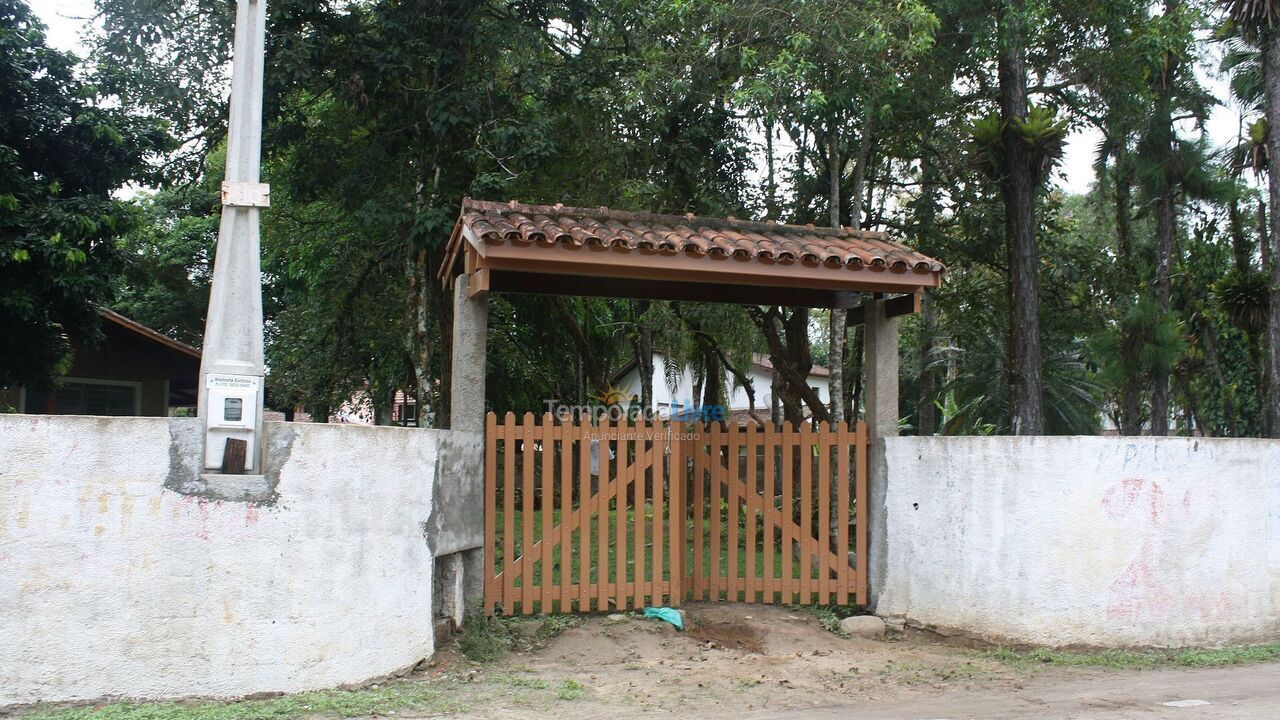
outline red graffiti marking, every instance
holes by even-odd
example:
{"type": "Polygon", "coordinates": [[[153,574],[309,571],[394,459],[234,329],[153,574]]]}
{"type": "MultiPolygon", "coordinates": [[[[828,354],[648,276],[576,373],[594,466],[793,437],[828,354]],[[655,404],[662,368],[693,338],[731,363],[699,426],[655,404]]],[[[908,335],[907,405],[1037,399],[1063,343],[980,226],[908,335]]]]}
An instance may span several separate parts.
{"type": "Polygon", "coordinates": [[[202,498],[197,498],[197,512],[199,520],[199,529],[197,535],[198,539],[207,540],[211,539],[210,522],[211,518],[209,509],[206,500],[202,498]]]}
{"type": "Polygon", "coordinates": [[[1164,491],[1160,485],[1153,481],[1149,482],[1140,478],[1126,478],[1106,491],[1100,504],[1110,517],[1119,519],[1128,515],[1132,509],[1144,509],[1152,524],[1160,522],[1164,504],[1164,491]]]}
{"type": "Polygon", "coordinates": [[[1160,584],[1155,571],[1160,553],[1161,535],[1159,531],[1163,521],[1165,493],[1158,483],[1140,478],[1125,478],[1104,493],[1100,504],[1109,517],[1119,520],[1128,520],[1139,525],[1145,536],[1136,557],[1109,586],[1107,613],[1110,619],[1148,620],[1160,617],[1169,611],[1170,592],[1160,584]]]}

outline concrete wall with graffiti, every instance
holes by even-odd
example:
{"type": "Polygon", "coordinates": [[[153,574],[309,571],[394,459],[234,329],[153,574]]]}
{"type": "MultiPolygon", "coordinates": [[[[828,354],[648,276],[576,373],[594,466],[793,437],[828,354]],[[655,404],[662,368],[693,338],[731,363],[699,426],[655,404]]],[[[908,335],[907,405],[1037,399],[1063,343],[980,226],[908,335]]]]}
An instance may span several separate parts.
{"type": "MultiPolygon", "coordinates": [[[[432,556],[424,530],[433,509],[433,476],[442,465],[447,432],[312,424],[267,423],[269,493],[244,502],[216,499],[197,480],[201,423],[195,419],[55,417],[0,415],[0,670],[0,705],[109,697],[236,696],[255,692],[294,691],[357,682],[404,668],[433,653],[432,556]]],[[[481,457],[479,435],[473,439],[475,472],[481,457]]]]}
{"type": "Polygon", "coordinates": [[[993,640],[1058,645],[1179,647],[1280,640],[1280,442],[1260,440],[1047,437],[1041,438],[894,438],[885,442],[887,557],[876,612],[930,628],[993,640]]]}

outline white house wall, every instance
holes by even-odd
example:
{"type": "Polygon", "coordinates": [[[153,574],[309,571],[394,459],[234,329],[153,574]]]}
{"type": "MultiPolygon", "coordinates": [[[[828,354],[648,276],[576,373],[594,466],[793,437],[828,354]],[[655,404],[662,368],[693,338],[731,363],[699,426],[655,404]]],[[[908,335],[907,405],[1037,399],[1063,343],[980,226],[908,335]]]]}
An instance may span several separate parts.
{"type": "MultiPolygon", "coordinates": [[[[654,355],[654,375],[652,380],[654,407],[660,409],[670,408],[675,402],[698,405],[702,398],[694,396],[694,384],[691,369],[684,368],[674,394],[667,384],[662,356],[654,355]]],[[[748,373],[755,393],[755,405],[757,409],[766,410],[771,406],[772,380],[771,373],[754,365],[748,373]]],[[[744,388],[735,386],[731,376],[726,380],[733,391],[729,400],[729,410],[740,410],[749,408],[748,394],[744,388]]],[[[617,384],[618,388],[638,396],[641,388],[639,367],[625,374],[617,384]]],[[[816,388],[823,403],[829,403],[829,378],[825,376],[810,375],[809,385],[816,388]]]]}

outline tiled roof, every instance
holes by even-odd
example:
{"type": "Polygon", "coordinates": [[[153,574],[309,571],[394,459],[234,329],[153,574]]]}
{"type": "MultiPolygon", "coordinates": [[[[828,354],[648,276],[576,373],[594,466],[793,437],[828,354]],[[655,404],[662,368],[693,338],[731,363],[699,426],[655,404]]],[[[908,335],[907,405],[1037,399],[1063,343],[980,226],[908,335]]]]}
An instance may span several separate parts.
{"type": "Polygon", "coordinates": [[[661,253],[748,258],[787,264],[796,262],[833,267],[879,267],[897,270],[943,271],[943,264],[890,239],[887,234],[844,228],[832,228],[700,217],[635,213],[601,207],[594,209],[467,200],[463,202],[461,223],[483,242],[522,245],[553,245],[590,246],[661,253]]]}

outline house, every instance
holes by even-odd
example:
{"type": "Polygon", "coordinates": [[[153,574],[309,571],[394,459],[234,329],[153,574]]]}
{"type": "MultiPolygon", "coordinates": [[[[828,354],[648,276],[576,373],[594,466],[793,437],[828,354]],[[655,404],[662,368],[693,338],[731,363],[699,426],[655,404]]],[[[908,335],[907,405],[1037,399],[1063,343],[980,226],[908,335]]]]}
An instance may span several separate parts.
{"type": "Polygon", "coordinates": [[[0,408],[11,408],[32,414],[146,416],[168,416],[177,408],[190,408],[193,415],[196,404],[201,351],[108,309],[99,308],[104,341],[92,347],[70,338],[74,354],[72,365],[65,375],[56,378],[55,386],[49,392],[38,392],[21,387],[0,389],[0,408]]]}
{"type": "MultiPolygon", "coordinates": [[[[701,398],[696,389],[692,370],[687,367],[682,369],[677,386],[673,389],[668,385],[665,375],[666,359],[656,352],[653,357],[653,407],[648,409],[663,417],[670,417],[672,406],[689,408],[701,405],[701,398]]],[[[767,418],[772,403],[773,367],[767,355],[755,353],[749,369],[744,369],[750,380],[755,396],[755,409],[767,418]]],[[[639,396],[641,384],[638,363],[633,362],[617,375],[614,381],[615,388],[628,397],[639,396]]],[[[831,374],[828,368],[814,364],[809,375],[809,384],[825,404],[830,402],[829,384],[831,374]]],[[[746,389],[735,385],[730,376],[729,404],[726,409],[730,415],[742,415],[750,406],[746,389]]]]}

